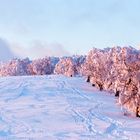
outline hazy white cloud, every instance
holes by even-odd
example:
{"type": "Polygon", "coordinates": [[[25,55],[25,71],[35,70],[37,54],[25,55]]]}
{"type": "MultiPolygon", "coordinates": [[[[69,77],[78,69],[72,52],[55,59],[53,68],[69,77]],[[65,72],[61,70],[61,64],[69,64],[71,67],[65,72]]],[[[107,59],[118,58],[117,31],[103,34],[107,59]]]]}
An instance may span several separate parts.
{"type": "Polygon", "coordinates": [[[11,51],[9,43],[5,40],[0,38],[0,61],[6,61],[15,57],[15,54],[11,51]]]}
{"type": "Polygon", "coordinates": [[[45,42],[37,41],[33,41],[31,45],[29,46],[21,46],[23,45],[18,43],[14,43],[8,42],[8,41],[1,38],[0,39],[0,61],[5,61],[16,57],[21,58],[30,57],[28,58],[34,59],[38,58],[42,58],[46,56],[66,56],[70,55],[68,51],[66,51],[66,50],[61,44],[57,43],[53,43],[49,44],[45,42]]]}
{"type": "Polygon", "coordinates": [[[28,57],[32,59],[45,57],[46,56],[66,56],[70,55],[68,51],[66,51],[62,45],[58,43],[53,43],[49,44],[45,42],[37,41],[33,41],[35,42],[32,42],[31,46],[26,47],[22,46],[19,44],[15,43],[11,45],[11,48],[14,53],[18,56],[23,58],[28,57]]]}
{"type": "Polygon", "coordinates": [[[135,45],[134,47],[139,50],[140,50],[140,43],[137,43],[136,47],[135,45]]]}

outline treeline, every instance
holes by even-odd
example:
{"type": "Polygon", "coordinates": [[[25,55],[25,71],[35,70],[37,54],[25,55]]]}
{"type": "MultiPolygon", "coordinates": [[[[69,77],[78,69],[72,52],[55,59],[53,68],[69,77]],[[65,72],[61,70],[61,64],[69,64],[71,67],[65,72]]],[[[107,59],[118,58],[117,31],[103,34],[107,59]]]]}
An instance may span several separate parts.
{"type": "Polygon", "coordinates": [[[95,49],[91,50],[87,56],[86,60],[82,67],[83,74],[87,76],[87,81],[92,83],[92,85],[97,87],[101,90],[105,90],[114,93],[114,95],[118,97],[118,100],[121,105],[131,112],[135,113],[137,117],[140,115],[140,51],[135,49],[131,47],[122,47],[124,48],[118,47],[114,47],[116,48],[107,48],[102,50],[94,48],[95,49]]]}
{"type": "Polygon", "coordinates": [[[23,59],[13,59],[7,62],[3,63],[1,61],[0,68],[0,76],[15,76],[32,75],[40,75],[57,74],[63,74],[67,76],[75,76],[75,75],[80,73],[80,71],[81,67],[84,62],[86,57],[84,56],[74,55],[76,56],[66,57],[59,58],[57,57],[47,57],[40,59],[33,60],[29,60],[29,58],[23,59]]]}
{"type": "Polygon", "coordinates": [[[18,59],[14,59],[0,65],[0,76],[7,76],[30,75],[36,75],[57,74],[62,74],[70,77],[78,75],[85,76],[87,77],[87,82],[90,82],[94,86],[95,86],[101,90],[105,90],[110,92],[114,94],[114,96],[118,97],[118,103],[129,111],[135,113],[137,117],[140,115],[140,51],[135,49],[131,47],[115,47],[113,48],[107,48],[102,50],[94,48],[85,56],[80,56],[76,55],[76,56],[58,58],[56,57],[48,57],[41,59],[34,60],[32,61],[27,58],[22,60],[18,59]]]}

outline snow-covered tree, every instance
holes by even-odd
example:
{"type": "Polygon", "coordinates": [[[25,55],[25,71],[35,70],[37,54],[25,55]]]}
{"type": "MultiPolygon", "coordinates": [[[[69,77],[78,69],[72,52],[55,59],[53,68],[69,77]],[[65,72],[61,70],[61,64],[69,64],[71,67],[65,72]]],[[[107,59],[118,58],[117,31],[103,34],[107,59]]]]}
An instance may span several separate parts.
{"type": "Polygon", "coordinates": [[[106,90],[111,92],[118,97],[118,102],[125,108],[132,112],[136,112],[136,116],[140,116],[140,50],[137,50],[131,47],[115,47],[113,48],[98,49],[94,48],[89,52],[87,56],[82,56],[76,55],[69,57],[64,57],[60,58],[54,57],[48,57],[31,61],[27,58],[22,60],[20,59],[14,59],[9,61],[5,63],[0,63],[0,76],[8,76],[29,75],[43,75],[55,73],[56,74],[62,74],[70,77],[78,75],[82,75],[87,76],[89,82],[101,90],[106,90]]]}
{"type": "Polygon", "coordinates": [[[77,75],[81,73],[81,66],[84,62],[85,60],[85,56],[81,56],[75,55],[76,56],[68,57],[64,57],[60,59],[60,60],[56,65],[54,72],[56,74],[63,74],[70,77],[77,75]]]}
{"type": "Polygon", "coordinates": [[[113,48],[109,48],[102,50],[98,49],[94,49],[90,51],[83,66],[82,65],[82,70],[87,77],[90,82],[101,90],[106,90],[115,93],[115,96],[119,96],[119,102],[122,106],[127,108],[129,111],[136,112],[137,116],[140,115],[140,51],[135,49],[131,47],[122,47],[124,48],[119,47],[115,47],[113,48]]]}
{"type": "Polygon", "coordinates": [[[67,76],[72,76],[70,77],[74,76],[75,72],[76,71],[74,62],[72,58],[70,57],[63,57],[65,58],[61,58],[59,62],[56,64],[54,72],[56,74],[63,74],[67,76]]]}
{"type": "Polygon", "coordinates": [[[29,65],[28,66],[28,70],[31,76],[32,75],[41,75],[52,74],[54,70],[54,68],[56,64],[59,60],[58,58],[52,57],[54,58],[49,57],[45,57],[47,58],[33,60],[31,64],[29,65]]]}
{"type": "Polygon", "coordinates": [[[28,75],[28,71],[27,68],[29,63],[30,65],[30,60],[27,58],[22,60],[20,59],[14,59],[9,61],[5,63],[1,63],[0,68],[0,76],[11,76],[24,75],[28,75]]]}
{"type": "Polygon", "coordinates": [[[1,62],[0,65],[0,76],[12,76],[29,75],[39,75],[52,74],[54,70],[56,63],[58,63],[59,59],[60,58],[54,57],[45,57],[47,58],[39,59],[38,59],[31,61],[27,58],[25,59],[13,59],[9,61],[4,63],[5,62],[1,62]]]}

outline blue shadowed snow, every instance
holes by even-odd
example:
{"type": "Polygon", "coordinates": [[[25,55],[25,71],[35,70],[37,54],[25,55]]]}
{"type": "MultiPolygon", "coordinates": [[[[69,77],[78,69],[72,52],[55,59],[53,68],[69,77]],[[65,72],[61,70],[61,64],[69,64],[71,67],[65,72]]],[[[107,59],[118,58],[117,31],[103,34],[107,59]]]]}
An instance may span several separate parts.
{"type": "Polygon", "coordinates": [[[139,127],[140,119],[124,116],[120,109],[120,107],[116,105],[116,101],[113,96],[104,92],[101,92],[94,88],[88,83],[85,82],[83,78],[77,77],[69,78],[62,76],[49,75],[49,76],[9,77],[0,78],[0,140],[66,140],[83,140],[114,139],[133,139],[137,140],[140,136],[140,125],[139,127]]]}

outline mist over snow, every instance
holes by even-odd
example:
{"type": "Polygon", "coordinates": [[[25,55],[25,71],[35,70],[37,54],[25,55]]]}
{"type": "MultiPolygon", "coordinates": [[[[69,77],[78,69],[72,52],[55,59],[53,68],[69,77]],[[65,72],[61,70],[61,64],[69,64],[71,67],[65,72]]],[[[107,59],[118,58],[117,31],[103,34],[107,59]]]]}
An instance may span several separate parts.
{"type": "Polygon", "coordinates": [[[12,47],[11,47],[13,52],[18,56],[23,58],[28,57],[31,59],[35,59],[42,58],[48,56],[54,56],[58,57],[65,56],[69,56],[70,54],[64,47],[64,46],[59,43],[50,43],[39,41],[33,41],[30,45],[26,46],[22,46],[22,44],[16,43],[12,43],[12,47]]]}

